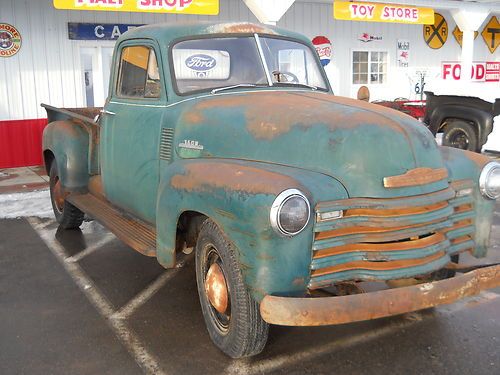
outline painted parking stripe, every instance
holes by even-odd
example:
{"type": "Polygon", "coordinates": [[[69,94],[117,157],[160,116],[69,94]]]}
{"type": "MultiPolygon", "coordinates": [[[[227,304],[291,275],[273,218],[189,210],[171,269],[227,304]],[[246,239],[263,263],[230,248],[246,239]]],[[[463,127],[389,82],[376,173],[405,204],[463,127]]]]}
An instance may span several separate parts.
{"type": "Polygon", "coordinates": [[[93,253],[97,250],[98,250],[103,246],[110,242],[117,237],[110,233],[109,232],[106,236],[94,244],[90,246],[84,250],[78,253],[73,256],[65,258],[66,263],[67,262],[78,262],[87,256],[93,253]]]}
{"type": "Polygon", "coordinates": [[[147,374],[161,375],[166,374],[161,368],[157,359],[146,349],[144,345],[135,334],[127,325],[125,320],[117,318],[113,318],[114,310],[111,304],[76,262],[65,262],[66,254],[63,247],[56,241],[53,235],[50,231],[43,230],[44,224],[39,218],[27,218],[28,222],[38,234],[42,240],[72,278],[88,299],[105,319],[110,327],[118,338],[133,357],[136,362],[143,370],[147,374]]]}

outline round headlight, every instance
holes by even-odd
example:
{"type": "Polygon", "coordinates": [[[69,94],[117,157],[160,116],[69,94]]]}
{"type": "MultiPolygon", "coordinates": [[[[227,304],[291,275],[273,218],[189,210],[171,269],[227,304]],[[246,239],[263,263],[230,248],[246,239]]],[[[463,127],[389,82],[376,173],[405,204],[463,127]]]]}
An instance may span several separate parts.
{"type": "Polygon", "coordinates": [[[310,214],[310,206],[306,197],[299,190],[293,189],[288,189],[279,194],[273,203],[270,214],[271,225],[279,234],[287,236],[292,236],[297,234],[302,231],[309,222],[310,214]]]}
{"type": "Polygon", "coordinates": [[[480,176],[479,182],[481,193],[486,197],[492,199],[498,199],[500,196],[500,163],[496,162],[489,162],[483,169],[480,176]]]}

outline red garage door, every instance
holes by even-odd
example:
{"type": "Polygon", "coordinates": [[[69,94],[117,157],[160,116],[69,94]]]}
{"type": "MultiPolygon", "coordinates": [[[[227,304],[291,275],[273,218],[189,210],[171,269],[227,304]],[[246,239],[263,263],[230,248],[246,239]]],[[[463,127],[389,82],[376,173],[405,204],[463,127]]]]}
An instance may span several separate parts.
{"type": "Polygon", "coordinates": [[[47,123],[47,119],[34,119],[32,120],[18,120],[0,121],[0,168],[7,168],[39,165],[43,164],[42,153],[42,133],[47,123]]]}

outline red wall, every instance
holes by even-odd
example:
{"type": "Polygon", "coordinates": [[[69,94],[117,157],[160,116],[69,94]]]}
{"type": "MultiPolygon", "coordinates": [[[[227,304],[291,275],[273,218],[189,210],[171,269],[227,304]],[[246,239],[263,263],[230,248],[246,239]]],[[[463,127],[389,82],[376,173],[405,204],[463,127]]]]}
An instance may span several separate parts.
{"type": "Polygon", "coordinates": [[[18,120],[0,121],[0,168],[7,168],[39,165],[43,165],[42,150],[42,136],[43,130],[47,124],[47,119],[34,119],[30,120],[18,120]]]}

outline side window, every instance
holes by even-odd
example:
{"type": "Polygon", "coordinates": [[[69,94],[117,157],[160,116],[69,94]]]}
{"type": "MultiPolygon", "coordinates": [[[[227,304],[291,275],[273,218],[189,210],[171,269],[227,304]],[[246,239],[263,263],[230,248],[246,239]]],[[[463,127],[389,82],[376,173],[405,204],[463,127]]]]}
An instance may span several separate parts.
{"type": "Polygon", "coordinates": [[[117,93],[119,97],[144,98],[159,98],[161,88],[160,81],[160,77],[156,55],[152,48],[144,46],[133,46],[129,47],[125,47],[122,51],[120,62],[120,69],[119,73],[117,93]]]}

